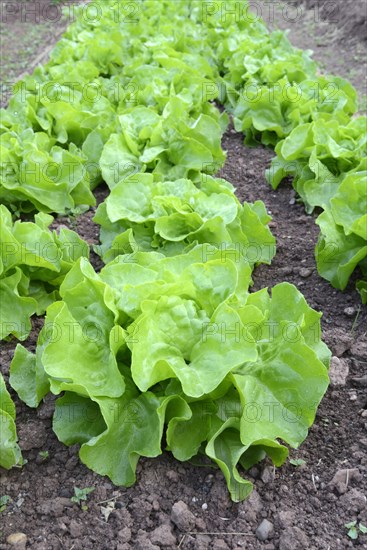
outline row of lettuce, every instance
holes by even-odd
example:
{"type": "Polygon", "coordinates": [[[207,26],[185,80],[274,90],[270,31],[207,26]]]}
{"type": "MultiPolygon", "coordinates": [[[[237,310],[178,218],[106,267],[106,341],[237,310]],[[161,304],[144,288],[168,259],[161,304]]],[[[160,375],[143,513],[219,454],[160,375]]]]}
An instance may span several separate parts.
{"type": "Polygon", "coordinates": [[[358,115],[357,93],[349,82],[339,77],[321,75],[318,65],[309,57],[311,52],[298,50],[291,45],[283,32],[268,33],[257,17],[253,18],[245,8],[231,7],[235,13],[231,22],[227,8],[220,9],[214,4],[204,10],[210,29],[208,36],[214,47],[221,77],[220,81],[225,92],[223,100],[228,112],[233,114],[236,129],[245,133],[245,143],[275,146],[276,155],[267,171],[267,179],[275,189],[285,177],[291,176],[296,191],[309,214],[316,208],[323,210],[316,220],[321,231],[315,251],[318,273],[336,288],[344,290],[356,267],[362,279],[356,283],[363,303],[367,303],[367,131],[367,117],[358,115]],[[223,28],[218,31],[219,23],[225,22],[223,28]]]}
{"type": "Polygon", "coordinates": [[[357,283],[364,303],[367,299],[366,136],[366,117],[356,117],[357,93],[343,78],[321,75],[309,52],[295,49],[281,31],[269,33],[262,21],[248,10],[247,2],[208,3],[199,1],[155,3],[148,0],[134,3],[107,4],[80,16],[54,50],[49,63],[18,84],[8,109],[2,113],[2,139],[3,177],[0,187],[0,199],[15,212],[37,210],[52,212],[81,211],[94,203],[93,188],[103,179],[111,187],[132,173],[152,172],[170,180],[187,177],[195,181],[201,172],[214,174],[222,165],[225,158],[219,141],[227,123],[227,116],[218,112],[212,101],[220,101],[233,116],[236,129],[245,133],[245,143],[275,146],[277,155],[268,171],[268,180],[275,189],[284,177],[292,175],[294,187],[310,212],[316,207],[324,210],[317,220],[321,232],[315,255],[319,273],[337,288],[344,289],[357,265],[362,273],[362,280],[357,283]]]}
{"type": "MultiPolygon", "coordinates": [[[[362,119],[349,120],[356,109],[356,94],[343,79],[320,76],[308,53],[293,49],[282,32],[269,34],[262,21],[254,21],[245,3],[233,2],[234,16],[222,13],[213,3],[144,0],[132,4],[104,2],[94,18],[82,11],[55,48],[48,63],[18,85],[2,120],[3,177],[0,189],[2,232],[0,291],[5,298],[1,337],[27,338],[30,330],[30,315],[47,313],[34,355],[18,343],[10,371],[10,384],[26,404],[35,408],[48,392],[64,395],[57,400],[53,426],[58,438],[68,445],[81,444],[80,459],[95,471],[108,476],[117,484],[132,485],[139,456],[153,457],[161,453],[163,433],[167,447],[178,460],[186,460],[201,452],[216,462],[223,471],[233,500],[243,500],[251,490],[251,483],[239,475],[238,465],[247,468],[267,455],[279,466],[289,452],[279,439],[296,448],[306,436],[328,382],[329,351],[320,338],[320,315],[309,308],[296,288],[286,283],[253,293],[249,292],[254,265],[271,262],[276,244],[267,226],[270,219],[262,202],[240,204],[230,183],[212,176],[226,160],[220,143],[229,118],[216,107],[214,99],[224,104],[248,142],[261,142],[288,151],[292,134],[316,136],[316,128],[350,127],[361,128],[362,119]],[[51,231],[52,213],[80,213],[96,203],[92,191],[103,179],[111,192],[97,210],[94,220],[100,225],[100,253],[106,266],[97,274],[89,262],[89,246],[75,233],[65,229],[51,231]],[[39,210],[34,223],[11,218],[39,210]],[[326,101],[330,90],[336,90],[337,104],[326,101]],[[303,93],[295,101],[297,86],[303,93]]],[[[22,461],[15,430],[15,411],[5,387],[1,391],[1,414],[5,429],[1,441],[1,465],[9,467],[22,461]]],[[[308,144],[301,161],[321,164],[320,147],[307,158],[308,144]]],[[[285,155],[281,169],[272,172],[277,183],[290,171],[285,155]]],[[[331,156],[338,145],[330,138],[331,156]]],[[[338,210],[345,214],[340,198],[338,210]]],[[[352,164],[340,161],[341,168],[352,164]]]]}

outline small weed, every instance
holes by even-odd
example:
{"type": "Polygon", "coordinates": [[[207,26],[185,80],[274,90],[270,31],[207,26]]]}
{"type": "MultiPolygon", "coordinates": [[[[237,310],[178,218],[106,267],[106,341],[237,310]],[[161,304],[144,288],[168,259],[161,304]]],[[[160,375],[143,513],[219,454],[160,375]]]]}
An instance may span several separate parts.
{"type": "Polygon", "coordinates": [[[289,461],[292,465],[297,467],[302,465],[306,464],[306,461],[302,459],[290,459],[289,461]]]}
{"type": "Polygon", "coordinates": [[[45,450],[47,451],[41,451],[38,453],[40,457],[41,457],[43,461],[46,461],[49,457],[49,451],[45,450]]]}
{"type": "Polygon", "coordinates": [[[4,511],[11,500],[11,497],[8,495],[4,495],[0,497],[0,513],[4,511]]]}
{"type": "Polygon", "coordinates": [[[367,527],[360,522],[357,526],[357,521],[353,521],[346,524],[345,525],[345,526],[348,530],[347,536],[353,540],[357,540],[359,536],[360,532],[362,534],[366,534],[367,532],[367,527]]]}
{"type": "Polygon", "coordinates": [[[87,511],[88,510],[88,506],[81,503],[87,500],[87,496],[95,490],[95,488],[91,487],[87,487],[83,489],[76,487],[74,487],[74,491],[75,495],[69,499],[74,503],[80,505],[83,511],[87,511]]]}

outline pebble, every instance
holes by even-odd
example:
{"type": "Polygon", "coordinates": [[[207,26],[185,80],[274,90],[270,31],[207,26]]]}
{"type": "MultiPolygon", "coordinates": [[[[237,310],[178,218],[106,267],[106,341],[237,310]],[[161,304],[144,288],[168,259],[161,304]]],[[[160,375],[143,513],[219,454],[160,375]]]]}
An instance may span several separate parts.
{"type": "Polygon", "coordinates": [[[172,522],[176,525],[178,529],[184,532],[192,531],[195,525],[196,521],[195,517],[186,504],[182,501],[177,501],[173,506],[171,512],[171,518],[172,522]]]}
{"type": "Polygon", "coordinates": [[[347,378],[349,374],[349,366],[347,360],[333,356],[330,363],[329,374],[331,386],[345,386],[347,378]]]}
{"type": "Polygon", "coordinates": [[[263,520],[260,524],[256,530],[256,536],[259,540],[264,541],[268,539],[269,538],[271,538],[274,532],[274,527],[272,523],[266,519],[263,519],[263,520]]]}
{"type": "Polygon", "coordinates": [[[208,504],[207,503],[203,503],[202,506],[202,508],[204,511],[208,509],[208,504]]]}
{"type": "Polygon", "coordinates": [[[21,549],[26,548],[27,540],[27,535],[21,532],[17,532],[12,534],[7,537],[7,543],[17,548],[17,549],[21,549]]]}
{"type": "Polygon", "coordinates": [[[349,317],[353,317],[355,315],[356,311],[354,307],[346,307],[344,310],[344,314],[349,317]]]}
{"type": "Polygon", "coordinates": [[[299,271],[299,275],[303,278],[307,278],[311,276],[313,271],[311,270],[313,269],[305,268],[301,268],[299,271]]]}
{"type": "Polygon", "coordinates": [[[291,266],[287,266],[285,267],[280,269],[281,274],[286,276],[289,275],[293,274],[293,268],[291,266]]]}

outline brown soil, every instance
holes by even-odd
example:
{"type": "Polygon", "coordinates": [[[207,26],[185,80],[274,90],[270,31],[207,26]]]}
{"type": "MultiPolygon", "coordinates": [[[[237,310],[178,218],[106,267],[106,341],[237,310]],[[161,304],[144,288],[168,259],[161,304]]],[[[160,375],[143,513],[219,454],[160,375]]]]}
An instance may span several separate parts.
{"type": "MultiPolygon", "coordinates": [[[[139,465],[137,485],[128,489],[116,487],[107,479],[95,474],[79,463],[77,447],[67,448],[58,442],[51,428],[53,397],[47,398],[37,411],[30,410],[16,399],[19,437],[27,463],[23,468],[1,473],[2,494],[11,495],[12,501],[2,514],[3,521],[1,550],[11,550],[5,539],[11,533],[24,532],[28,539],[27,548],[38,550],[119,550],[200,549],[229,550],[344,550],[350,548],[367,549],[367,535],[360,535],[356,542],[347,537],[346,523],[357,519],[367,526],[367,388],[353,379],[367,374],[367,314],[352,283],[344,293],[335,290],[317,275],[313,253],[317,232],[313,217],[305,215],[303,207],[297,202],[290,184],[283,184],[276,193],[270,189],[263,175],[274,153],[264,148],[249,149],[243,146],[241,137],[230,129],[224,137],[223,146],[228,152],[228,161],[220,174],[235,185],[240,199],[263,200],[273,216],[272,229],[278,240],[277,254],[271,266],[262,266],[255,271],[255,289],[287,280],[297,285],[312,306],[323,312],[323,334],[333,353],[348,365],[350,370],[346,385],[330,387],[321,405],[308,438],[298,451],[292,451],[291,457],[304,459],[307,463],[297,468],[288,463],[275,470],[266,463],[245,474],[255,482],[255,490],[249,500],[239,504],[230,503],[222,474],[210,466],[176,462],[167,452],[156,460],[142,460],[139,465]],[[95,487],[88,499],[89,510],[83,511],[69,500],[75,488],[95,487]],[[259,541],[255,531],[264,518],[273,523],[274,531],[267,541],[259,541]],[[187,504],[194,518],[183,508],[180,521],[172,522],[172,507],[180,500],[187,504]],[[349,469],[347,483],[329,484],[340,469],[349,469]],[[114,508],[106,523],[102,513],[108,499],[113,499],[114,508]],[[38,452],[47,450],[50,457],[44,461],[38,452]]],[[[61,217],[56,223],[71,226],[92,244],[98,242],[96,228],[91,221],[92,211],[71,222],[61,217]]],[[[332,57],[333,45],[323,48],[328,69],[333,71],[338,63],[347,70],[352,53],[363,46],[346,42],[344,63],[332,57]]],[[[291,37],[299,47],[310,47],[311,37],[302,35],[303,22],[292,26],[291,37]]],[[[0,351],[2,371],[6,376],[15,345],[8,342],[0,351]]],[[[34,351],[37,334],[43,322],[36,320],[27,347],[34,351]]],[[[98,201],[103,200],[107,189],[98,188],[98,201]]],[[[322,33],[324,22],[316,23],[315,34],[322,33]]],[[[359,90],[363,90],[365,80],[358,79],[359,90]]],[[[95,256],[92,262],[98,267],[95,256]]]]}
{"type": "Polygon", "coordinates": [[[328,0],[293,0],[294,5],[301,5],[303,2],[308,10],[313,10],[324,20],[337,25],[343,35],[348,39],[366,41],[367,39],[367,4],[365,0],[336,0],[332,1],[328,0]]]}

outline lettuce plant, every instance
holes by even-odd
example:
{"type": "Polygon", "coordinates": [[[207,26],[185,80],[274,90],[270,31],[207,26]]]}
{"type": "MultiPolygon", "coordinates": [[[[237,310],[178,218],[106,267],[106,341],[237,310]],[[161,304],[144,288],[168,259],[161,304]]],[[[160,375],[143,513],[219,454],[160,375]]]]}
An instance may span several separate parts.
{"type": "Polygon", "coordinates": [[[250,294],[251,269],[245,257],[235,261],[218,250],[206,260],[205,245],[198,245],[186,254],[170,257],[155,252],[141,252],[117,257],[97,275],[86,259],[80,259],[66,277],[60,288],[62,300],[49,306],[35,356],[18,345],[11,367],[11,383],[26,402],[35,406],[49,389],[55,394],[66,392],[57,401],[53,427],[60,440],[69,445],[81,443],[80,458],[89,467],[100,474],[109,476],[114,483],[129,486],[135,481],[135,468],[140,456],[153,457],[162,453],[162,436],[166,434],[166,448],[179,460],[187,460],[199,453],[207,455],[222,469],[233,501],[243,500],[250,492],[253,485],[239,474],[238,466],[248,468],[267,455],[279,466],[288,456],[288,449],[280,440],[295,448],[303,441],[314,418],[317,406],[328,385],[327,369],[330,353],[320,339],[320,314],[311,309],[294,286],[284,283],[273,288],[271,297],[266,289],[250,294]]]}
{"type": "Polygon", "coordinates": [[[186,179],[181,179],[174,181],[163,181],[154,174],[142,173],[122,179],[113,189],[105,201],[98,207],[94,220],[101,225],[101,244],[100,251],[106,263],[121,254],[136,251],[157,251],[169,256],[184,253],[197,244],[207,243],[209,247],[224,249],[227,245],[232,245],[238,250],[238,254],[246,255],[252,265],[270,262],[275,252],[275,240],[267,226],[270,219],[262,202],[240,204],[234,193],[234,188],[227,181],[202,174],[196,183],[186,179]]]}

